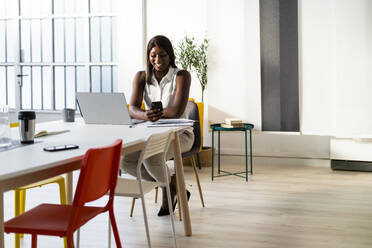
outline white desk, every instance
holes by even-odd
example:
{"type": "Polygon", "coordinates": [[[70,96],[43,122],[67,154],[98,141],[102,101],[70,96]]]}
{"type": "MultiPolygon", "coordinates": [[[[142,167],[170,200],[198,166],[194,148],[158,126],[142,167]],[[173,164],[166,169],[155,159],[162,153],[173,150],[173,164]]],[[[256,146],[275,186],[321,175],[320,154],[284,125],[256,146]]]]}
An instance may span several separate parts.
{"type": "MultiPolygon", "coordinates": [[[[65,173],[67,173],[67,188],[68,202],[72,203],[72,171],[80,168],[83,155],[89,148],[102,146],[112,144],[114,140],[119,138],[123,139],[123,154],[127,154],[141,149],[145,140],[152,134],[162,132],[169,130],[177,130],[178,128],[165,127],[149,128],[143,125],[139,125],[132,128],[120,125],[85,125],[81,119],[73,123],[65,123],[61,121],[37,124],[36,131],[44,130],[55,131],[68,129],[71,132],[50,136],[42,137],[35,140],[35,144],[20,147],[5,151],[0,152],[0,248],[4,248],[4,192],[45,179],[65,173]],[[47,152],[43,151],[43,147],[52,146],[63,144],[78,144],[80,149],[56,152],[47,152]]],[[[178,135],[174,131],[174,142],[175,164],[178,188],[180,192],[180,198],[184,224],[185,236],[192,236],[191,224],[185,186],[183,168],[178,135]]],[[[18,138],[18,128],[12,128],[12,139],[18,138]]]]}

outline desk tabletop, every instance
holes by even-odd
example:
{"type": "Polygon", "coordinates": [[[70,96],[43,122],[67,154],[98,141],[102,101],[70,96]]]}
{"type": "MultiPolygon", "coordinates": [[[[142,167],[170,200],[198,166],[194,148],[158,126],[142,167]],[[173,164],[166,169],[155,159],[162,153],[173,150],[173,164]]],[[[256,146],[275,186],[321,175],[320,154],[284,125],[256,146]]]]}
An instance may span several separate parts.
{"type": "MultiPolygon", "coordinates": [[[[69,132],[56,135],[42,137],[35,139],[35,144],[23,146],[0,152],[0,247],[4,248],[4,216],[3,212],[4,208],[4,203],[3,192],[48,178],[61,174],[67,173],[67,188],[68,202],[72,202],[72,171],[81,168],[81,160],[88,149],[92,147],[98,147],[110,144],[119,138],[123,139],[123,154],[141,150],[145,140],[152,134],[169,131],[178,131],[186,128],[184,127],[164,127],[150,128],[145,125],[137,125],[131,128],[126,125],[85,125],[80,119],[76,122],[72,123],[65,123],[61,121],[37,124],[36,129],[37,132],[44,130],[51,132],[60,131],[68,129],[69,132]],[[74,144],[79,145],[79,149],[54,152],[44,152],[43,148],[49,146],[63,145],[64,144],[74,144]]],[[[184,228],[186,236],[191,236],[192,232],[190,216],[187,201],[184,177],[178,135],[172,135],[176,142],[172,142],[175,153],[175,162],[177,177],[177,184],[180,191],[180,201],[183,211],[184,228]]],[[[13,128],[12,133],[12,139],[19,139],[18,128],[13,128]]]]}
{"type": "MultiPolygon", "coordinates": [[[[145,125],[137,125],[131,128],[127,125],[87,125],[79,118],[76,122],[70,123],[59,121],[41,123],[36,125],[36,133],[40,131],[45,130],[49,132],[65,130],[70,130],[69,132],[60,134],[41,137],[35,139],[35,143],[30,145],[25,145],[4,151],[0,151],[0,182],[16,177],[64,164],[69,162],[80,161],[85,153],[89,148],[109,145],[119,138],[123,139],[123,149],[144,142],[150,135],[171,130],[177,130],[181,128],[177,127],[166,127],[150,128],[145,125]],[[43,151],[44,147],[61,145],[74,144],[79,145],[79,149],[54,152],[47,152],[43,151]]],[[[18,128],[12,128],[12,139],[19,139],[18,128]]]]}

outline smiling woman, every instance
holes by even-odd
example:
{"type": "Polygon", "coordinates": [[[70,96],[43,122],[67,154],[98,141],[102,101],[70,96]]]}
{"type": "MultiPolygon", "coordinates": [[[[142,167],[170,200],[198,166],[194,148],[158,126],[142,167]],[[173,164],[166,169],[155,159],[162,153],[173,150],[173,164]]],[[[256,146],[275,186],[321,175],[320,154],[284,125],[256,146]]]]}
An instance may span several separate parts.
{"type": "Polygon", "coordinates": [[[168,38],[164,36],[159,35],[154,37],[148,42],[147,51],[147,56],[146,71],[138,71],[133,81],[133,90],[130,105],[130,113],[133,118],[155,121],[161,118],[180,118],[184,111],[188,100],[191,78],[189,71],[178,69],[175,64],[175,56],[172,44],[168,38]],[[151,109],[151,103],[154,101],[161,101],[164,107],[163,111],[155,110],[151,109]],[[144,101],[147,109],[146,112],[140,108],[142,101],[144,101]]]}
{"type": "MultiPolygon", "coordinates": [[[[148,42],[147,49],[147,58],[146,71],[140,71],[136,73],[133,82],[133,89],[129,108],[131,117],[149,121],[156,121],[162,118],[180,118],[184,117],[184,113],[188,99],[191,81],[191,77],[188,71],[177,68],[175,64],[175,57],[173,47],[169,39],[164,36],[159,35],[154,37],[148,42]],[[153,102],[162,102],[163,109],[150,107],[153,102]],[[145,102],[146,110],[141,109],[142,102],[145,102]]],[[[151,181],[155,180],[161,182],[166,182],[161,167],[164,162],[161,156],[156,155],[145,160],[142,175],[143,179],[151,181]]],[[[194,141],[194,136],[192,127],[190,127],[179,132],[180,147],[182,153],[190,150],[194,141]]],[[[123,170],[136,177],[136,170],[139,153],[135,153],[124,157],[121,166],[123,170]]],[[[159,216],[169,214],[165,188],[163,188],[163,204],[158,214],[159,216]]],[[[172,175],[170,186],[173,205],[176,192],[176,178],[172,175]]],[[[173,158],[173,149],[167,150],[166,159],[173,158]]]]}

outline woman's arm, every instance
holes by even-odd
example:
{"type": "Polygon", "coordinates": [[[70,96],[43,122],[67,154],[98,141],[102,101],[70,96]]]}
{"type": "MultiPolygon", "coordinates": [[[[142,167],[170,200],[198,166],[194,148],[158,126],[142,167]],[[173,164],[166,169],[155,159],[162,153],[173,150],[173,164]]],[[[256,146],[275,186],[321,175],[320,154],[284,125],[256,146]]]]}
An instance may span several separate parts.
{"type": "Polygon", "coordinates": [[[176,89],[175,98],[173,104],[164,109],[162,118],[179,118],[183,113],[186,107],[188,101],[189,93],[191,82],[191,77],[189,72],[185,70],[181,70],[177,73],[176,78],[176,89]]]}
{"type": "Polygon", "coordinates": [[[137,72],[133,80],[132,87],[132,93],[129,105],[129,112],[131,117],[137,119],[141,119],[145,120],[145,111],[140,108],[141,106],[142,101],[143,97],[143,91],[145,84],[145,73],[144,71],[141,71],[137,72]]]}
{"type": "Polygon", "coordinates": [[[145,73],[144,71],[140,71],[136,73],[136,74],[133,81],[133,88],[132,95],[130,101],[129,112],[131,117],[137,119],[152,121],[156,121],[162,117],[162,111],[160,111],[156,109],[154,110],[150,109],[146,111],[140,108],[143,100],[143,93],[145,85],[145,73]]]}

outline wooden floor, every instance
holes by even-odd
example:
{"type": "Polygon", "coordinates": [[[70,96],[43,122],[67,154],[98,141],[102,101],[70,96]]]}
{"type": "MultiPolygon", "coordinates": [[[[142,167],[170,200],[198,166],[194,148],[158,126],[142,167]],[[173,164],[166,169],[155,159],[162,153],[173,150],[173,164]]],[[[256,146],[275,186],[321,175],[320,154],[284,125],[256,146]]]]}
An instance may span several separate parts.
{"type": "MultiPolygon", "coordinates": [[[[187,188],[191,190],[190,209],[193,231],[193,237],[185,237],[182,223],[176,220],[176,230],[178,247],[244,247],[267,248],[276,247],[285,248],[314,247],[319,248],[348,247],[352,248],[363,247],[372,247],[372,173],[368,173],[332,171],[329,167],[315,163],[305,163],[301,160],[295,160],[287,164],[277,165],[271,161],[255,159],[254,175],[250,177],[248,183],[242,178],[232,176],[217,178],[211,183],[210,168],[202,168],[200,175],[205,198],[206,207],[202,209],[191,168],[186,166],[187,188]]],[[[124,247],[147,247],[141,207],[139,200],[133,218],[129,217],[130,198],[115,198],[115,210],[122,243],[124,247]]],[[[153,247],[172,247],[171,231],[169,218],[156,216],[160,205],[153,202],[154,194],[150,193],[146,199],[153,247]]],[[[107,247],[107,215],[102,215],[88,223],[81,231],[81,247],[107,247]]],[[[34,206],[43,201],[58,202],[57,186],[47,186],[27,192],[27,208],[34,206]]],[[[40,236],[39,241],[39,248],[63,247],[61,238],[40,236]]],[[[223,169],[241,170],[242,157],[225,157],[223,159],[223,169]]],[[[13,191],[5,194],[5,220],[13,215],[13,191]]],[[[13,235],[6,235],[6,247],[14,247],[13,235]]],[[[26,235],[20,247],[30,247],[30,239],[26,235]]]]}

